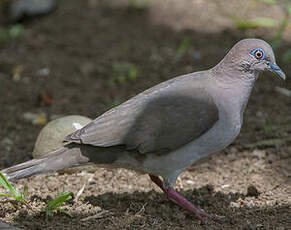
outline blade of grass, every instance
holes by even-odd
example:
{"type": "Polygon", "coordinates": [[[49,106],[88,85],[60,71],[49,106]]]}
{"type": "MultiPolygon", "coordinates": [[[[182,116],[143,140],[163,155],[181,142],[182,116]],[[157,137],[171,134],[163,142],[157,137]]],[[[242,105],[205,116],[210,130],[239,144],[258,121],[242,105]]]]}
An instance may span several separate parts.
{"type": "Polygon", "coordinates": [[[65,201],[72,199],[72,193],[70,192],[60,192],[55,199],[47,202],[47,207],[46,207],[42,210],[45,211],[47,216],[52,216],[53,214],[54,209],[55,211],[63,213],[71,217],[71,215],[66,211],[60,208],[60,206],[63,206],[65,201]]]}
{"type": "Polygon", "coordinates": [[[1,172],[0,174],[0,183],[4,188],[8,190],[13,194],[15,199],[19,199],[21,198],[21,194],[15,189],[7,179],[1,172]]]}
{"type": "Polygon", "coordinates": [[[14,196],[9,194],[1,193],[0,192],[0,196],[9,197],[14,198],[14,196]]]}
{"type": "Polygon", "coordinates": [[[71,199],[72,199],[72,193],[70,192],[62,192],[57,195],[57,197],[53,200],[48,202],[48,209],[55,209],[61,206],[62,204],[63,206],[63,202],[68,200],[71,199]]]}
{"type": "Polygon", "coordinates": [[[22,195],[22,199],[25,200],[27,199],[28,189],[28,188],[25,184],[22,195]]]}

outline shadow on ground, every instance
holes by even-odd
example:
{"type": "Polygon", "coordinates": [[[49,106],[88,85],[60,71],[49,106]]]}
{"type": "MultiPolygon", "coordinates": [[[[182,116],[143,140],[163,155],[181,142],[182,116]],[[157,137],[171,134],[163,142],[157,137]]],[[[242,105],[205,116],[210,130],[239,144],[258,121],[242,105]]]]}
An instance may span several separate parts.
{"type": "Polygon", "coordinates": [[[14,218],[14,222],[30,229],[115,229],[215,229],[266,229],[285,229],[288,225],[290,220],[288,214],[289,206],[282,206],[278,205],[274,206],[256,207],[231,207],[230,203],[244,198],[248,195],[237,193],[226,194],[219,192],[215,192],[210,184],[198,189],[190,190],[180,193],[188,199],[201,208],[210,213],[225,217],[227,221],[222,224],[209,221],[206,226],[201,225],[198,220],[190,214],[171,202],[164,202],[161,200],[162,194],[154,191],[144,192],[135,192],[131,194],[125,193],[118,194],[110,193],[106,193],[102,195],[85,197],[83,203],[87,205],[97,206],[101,208],[99,212],[95,213],[88,211],[87,214],[74,212],[73,208],[75,204],[70,205],[70,212],[73,218],[63,215],[59,215],[48,218],[43,214],[31,215],[24,215],[21,213],[14,218]]]}

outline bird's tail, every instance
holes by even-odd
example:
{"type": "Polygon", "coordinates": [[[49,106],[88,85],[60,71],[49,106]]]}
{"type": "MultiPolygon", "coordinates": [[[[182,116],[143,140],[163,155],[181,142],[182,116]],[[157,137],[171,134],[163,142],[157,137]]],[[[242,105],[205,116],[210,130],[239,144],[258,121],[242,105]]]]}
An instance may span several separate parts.
{"type": "Polygon", "coordinates": [[[87,157],[83,156],[81,150],[81,146],[76,144],[69,144],[56,150],[48,154],[43,157],[38,159],[34,159],[8,168],[1,171],[9,180],[15,180],[39,174],[43,174],[54,171],[60,170],[65,168],[69,168],[81,165],[87,163],[89,159],[87,157]]]}

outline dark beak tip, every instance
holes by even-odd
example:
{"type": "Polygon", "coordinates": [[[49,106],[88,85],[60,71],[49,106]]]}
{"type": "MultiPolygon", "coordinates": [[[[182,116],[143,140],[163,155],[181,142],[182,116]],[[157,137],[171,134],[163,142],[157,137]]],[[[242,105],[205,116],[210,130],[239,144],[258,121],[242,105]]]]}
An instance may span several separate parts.
{"type": "Polygon", "coordinates": [[[286,79],[286,75],[280,68],[277,64],[271,64],[270,67],[271,67],[271,71],[275,73],[277,75],[282,79],[284,80],[286,79]]]}

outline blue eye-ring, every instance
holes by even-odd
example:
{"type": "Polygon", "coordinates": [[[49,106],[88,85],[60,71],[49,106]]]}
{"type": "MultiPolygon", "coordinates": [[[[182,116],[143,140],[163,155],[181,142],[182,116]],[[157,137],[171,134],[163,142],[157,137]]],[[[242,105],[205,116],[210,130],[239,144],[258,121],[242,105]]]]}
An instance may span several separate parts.
{"type": "Polygon", "coordinates": [[[256,59],[263,60],[265,57],[265,53],[263,49],[259,48],[252,50],[251,53],[256,59]]]}

